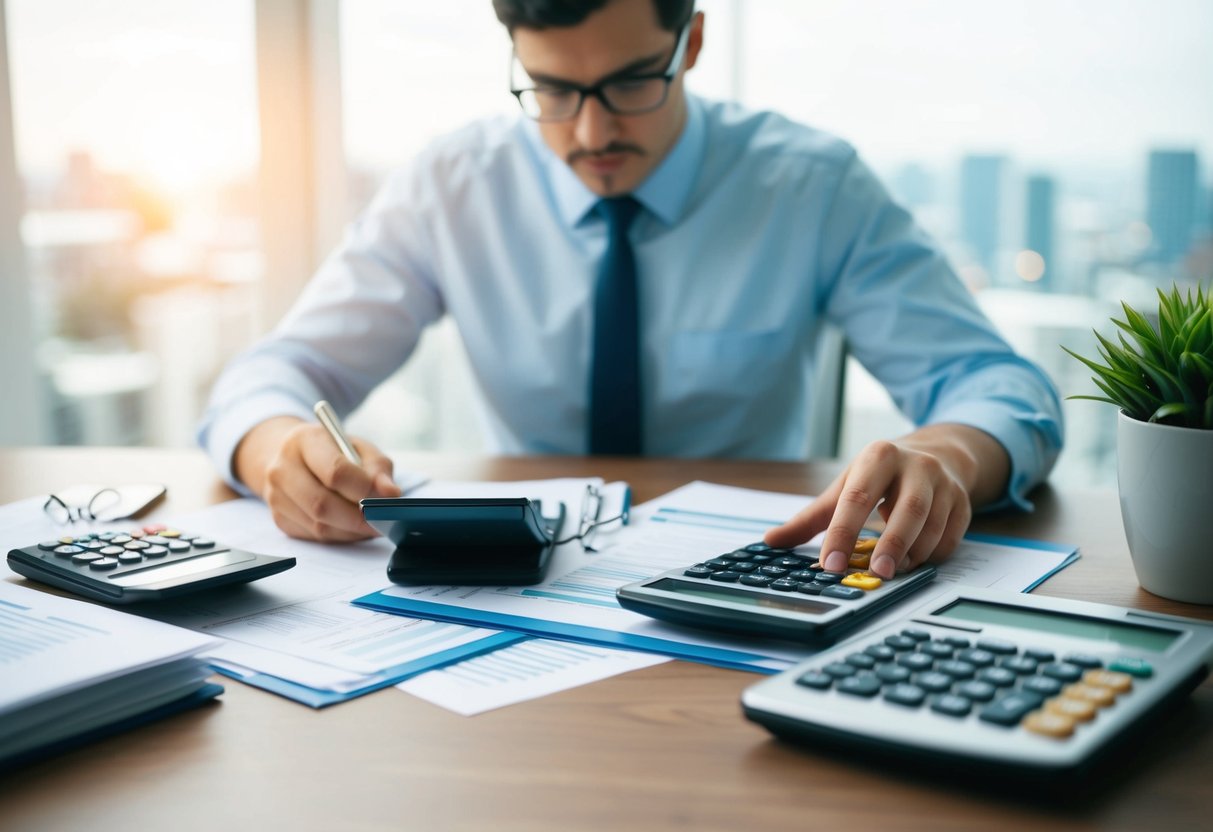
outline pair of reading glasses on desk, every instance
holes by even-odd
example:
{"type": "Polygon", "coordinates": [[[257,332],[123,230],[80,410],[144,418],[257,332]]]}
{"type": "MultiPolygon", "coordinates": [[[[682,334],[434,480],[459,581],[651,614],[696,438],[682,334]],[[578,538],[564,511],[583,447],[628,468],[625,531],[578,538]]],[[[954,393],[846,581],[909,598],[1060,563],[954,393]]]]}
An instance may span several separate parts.
{"type": "Polygon", "coordinates": [[[96,491],[83,505],[73,504],[51,492],[42,507],[43,511],[57,524],[66,525],[78,522],[91,522],[97,520],[120,502],[120,495],[114,488],[104,487],[96,491]]]}

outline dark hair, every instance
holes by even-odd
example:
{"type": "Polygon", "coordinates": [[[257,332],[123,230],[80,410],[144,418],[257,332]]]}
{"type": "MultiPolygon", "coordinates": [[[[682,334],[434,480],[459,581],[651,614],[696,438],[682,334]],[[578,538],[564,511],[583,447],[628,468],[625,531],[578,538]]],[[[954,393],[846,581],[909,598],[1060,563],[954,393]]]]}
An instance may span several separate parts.
{"type": "MultiPolygon", "coordinates": [[[[512,32],[517,27],[540,29],[551,27],[570,27],[578,25],[587,17],[607,4],[611,0],[493,0],[494,9],[500,22],[512,32]]],[[[679,31],[689,20],[693,10],[693,0],[652,0],[662,28],[671,31],[679,31]]]]}

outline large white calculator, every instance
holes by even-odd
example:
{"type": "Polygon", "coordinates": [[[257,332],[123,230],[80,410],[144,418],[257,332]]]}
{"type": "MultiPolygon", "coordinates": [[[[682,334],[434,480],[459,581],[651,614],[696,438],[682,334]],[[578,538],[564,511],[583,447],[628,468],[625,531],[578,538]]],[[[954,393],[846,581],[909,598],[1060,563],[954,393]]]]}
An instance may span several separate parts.
{"type": "Polygon", "coordinates": [[[1080,773],[1149,718],[1185,696],[1207,676],[1213,657],[1213,626],[1195,620],[1079,601],[964,588],[948,592],[896,621],[838,645],[743,691],[742,706],[747,717],[781,736],[806,743],[972,769],[1036,775],[1080,773]]]}

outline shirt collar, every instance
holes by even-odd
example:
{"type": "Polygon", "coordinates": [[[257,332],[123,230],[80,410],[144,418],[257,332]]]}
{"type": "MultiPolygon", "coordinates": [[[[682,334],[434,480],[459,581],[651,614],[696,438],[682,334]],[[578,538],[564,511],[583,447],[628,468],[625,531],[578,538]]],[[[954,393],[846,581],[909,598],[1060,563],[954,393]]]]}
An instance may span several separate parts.
{"type": "MultiPolygon", "coordinates": [[[[687,94],[687,121],[680,136],[668,154],[631,195],[666,225],[672,225],[680,218],[694,186],[697,173],[701,166],[706,144],[705,118],[701,102],[695,96],[687,94]]],[[[527,119],[524,124],[525,134],[539,160],[560,217],[567,226],[573,228],[583,223],[601,198],[585,186],[568,165],[546,145],[535,122],[527,119]]]]}

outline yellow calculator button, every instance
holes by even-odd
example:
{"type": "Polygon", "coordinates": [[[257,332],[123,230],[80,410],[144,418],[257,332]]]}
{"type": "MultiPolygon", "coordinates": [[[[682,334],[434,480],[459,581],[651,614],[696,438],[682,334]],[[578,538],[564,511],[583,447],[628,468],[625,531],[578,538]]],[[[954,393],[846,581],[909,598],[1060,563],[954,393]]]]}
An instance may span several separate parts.
{"type": "Polygon", "coordinates": [[[874,590],[882,584],[882,580],[876,576],[866,573],[854,573],[846,575],[841,581],[841,584],[857,588],[866,591],[874,590]]]}
{"type": "Polygon", "coordinates": [[[849,568],[860,569],[869,569],[871,556],[870,554],[852,554],[848,563],[849,568]]]}
{"type": "Polygon", "coordinates": [[[1064,697],[1086,701],[1099,708],[1107,707],[1114,703],[1116,694],[1109,688],[1077,683],[1067,686],[1063,691],[1064,697]]]}
{"type": "Polygon", "coordinates": [[[1084,722],[1092,720],[1097,712],[1096,706],[1087,700],[1071,698],[1063,696],[1045,701],[1044,708],[1047,712],[1062,715],[1078,722],[1084,722]]]}
{"type": "Polygon", "coordinates": [[[1111,689],[1115,694],[1124,694],[1132,689],[1132,678],[1126,673],[1101,670],[1088,670],[1081,679],[1084,684],[1111,689]]]}
{"type": "Polygon", "coordinates": [[[1065,715],[1044,711],[1037,711],[1028,715],[1024,720],[1023,725],[1026,729],[1035,733],[1059,739],[1067,738],[1073,734],[1075,726],[1074,720],[1065,715]]]}
{"type": "Polygon", "coordinates": [[[860,538],[856,543],[853,550],[854,554],[871,554],[874,550],[877,540],[876,538],[860,538]]]}

